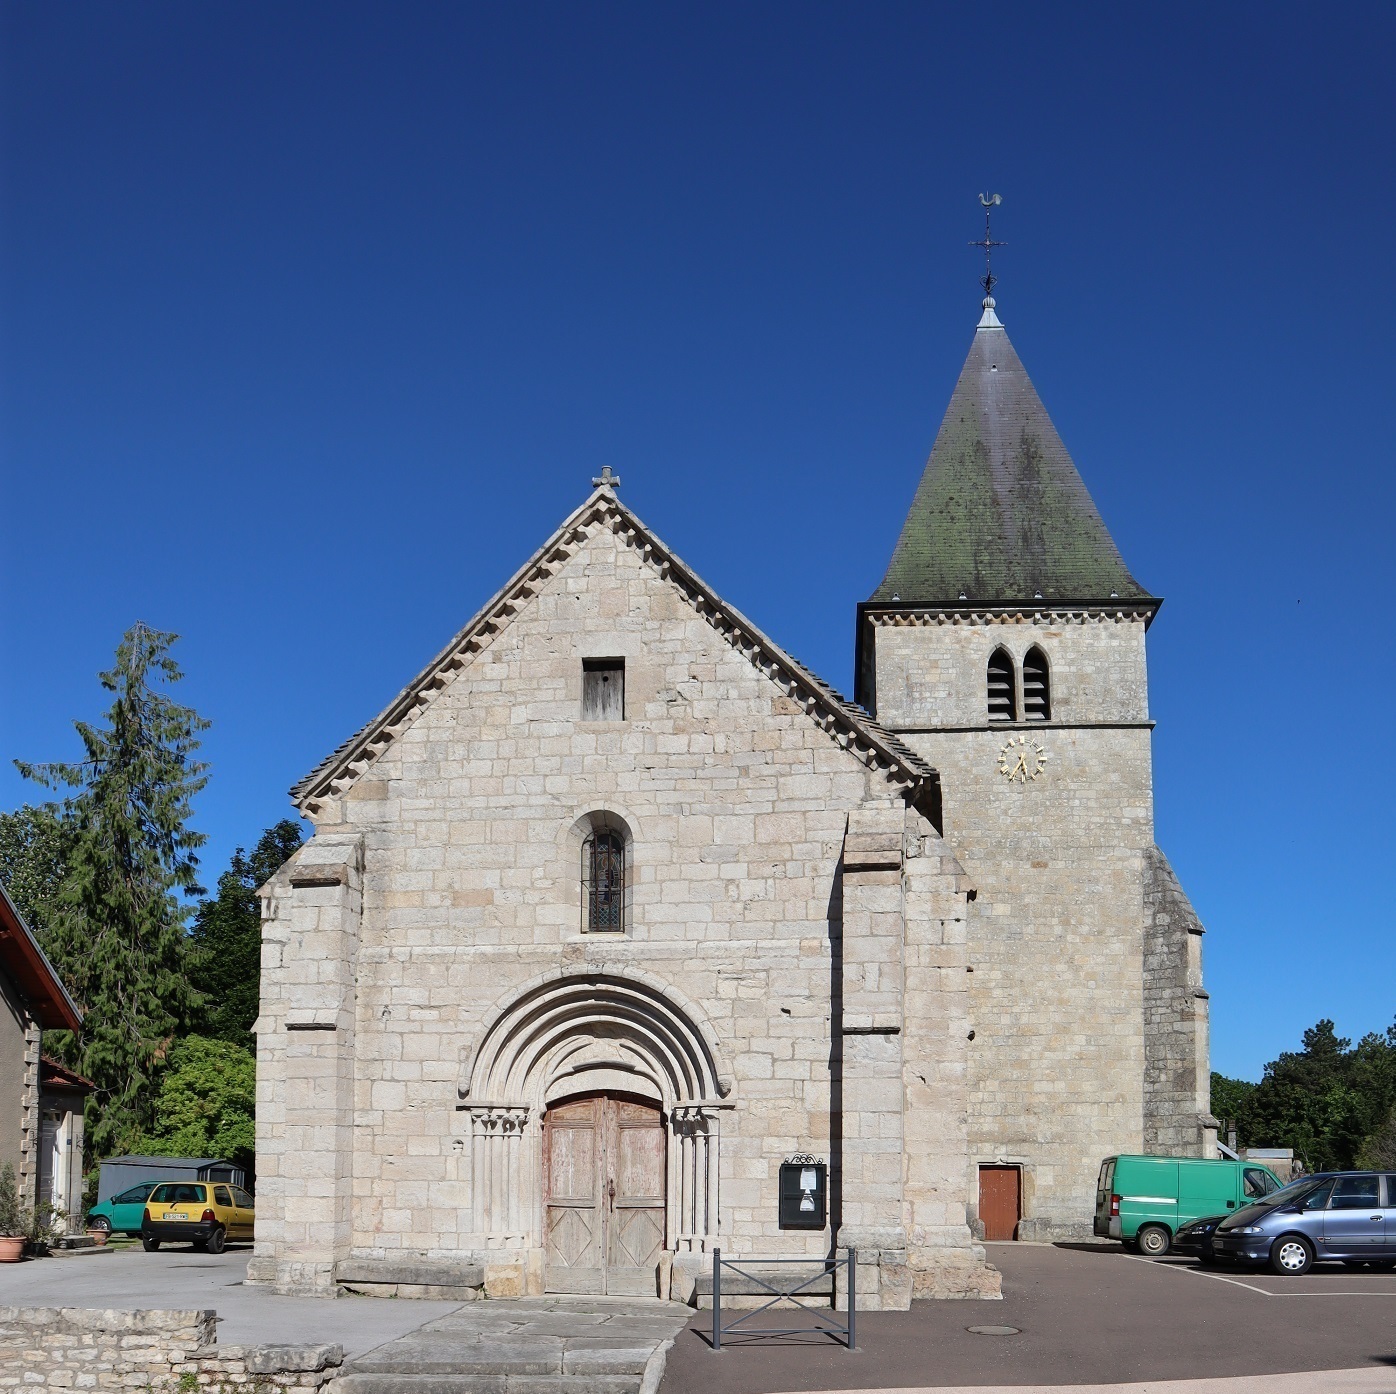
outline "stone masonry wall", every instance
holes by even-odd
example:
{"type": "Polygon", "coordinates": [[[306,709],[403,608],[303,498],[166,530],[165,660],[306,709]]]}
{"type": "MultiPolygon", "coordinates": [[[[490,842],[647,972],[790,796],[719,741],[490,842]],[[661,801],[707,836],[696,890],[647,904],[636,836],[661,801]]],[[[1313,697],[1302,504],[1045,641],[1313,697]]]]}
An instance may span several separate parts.
{"type": "MultiPolygon", "coordinates": [[[[517,1238],[481,1232],[463,1094],[472,1055],[490,1024],[527,985],[564,972],[638,975],[687,1008],[720,1054],[731,1092],[712,1109],[717,1233],[729,1253],[825,1254],[832,1232],[780,1231],[775,1201],[778,1165],[797,1150],[829,1155],[842,1146],[842,1117],[830,1089],[840,867],[849,820],[863,807],[891,808],[901,796],[818,725],[665,576],[607,527],[597,528],[342,797],[325,801],[314,838],[268,890],[259,1064],[259,1225],[253,1277],[295,1285],[287,1259],[297,1248],[318,1282],[335,1260],[439,1259],[485,1263],[499,1296],[540,1282],[541,1195],[530,1194],[517,1238]],[[362,848],[362,922],[338,941],[353,979],[332,984],[338,1015],[310,1033],[307,1000],[337,970],[319,965],[320,891],[296,883],[313,861],[343,860],[346,846],[362,848]],[[631,837],[629,925],[623,935],[581,932],[580,846],[588,815],[602,811],[631,837]],[[289,1105],[290,1056],[297,1036],[352,1064],[352,1144],[298,1119],[289,1105]],[[340,1146],[353,1174],[348,1236],[317,1219],[314,1237],[297,1230],[302,1199],[331,1186],[298,1153],[340,1146]],[[625,658],[625,720],[581,721],[582,659],[625,658]]],[[[917,1143],[963,1163],[963,1059],[937,1036],[947,1066],[917,1143]]],[[[873,1145],[844,1153],[844,1196],[879,1214],[901,1207],[904,1176],[873,1145]]],[[[927,824],[924,894],[959,904],[954,860],[927,824]]],[[[922,980],[928,1003],[963,1020],[964,974],[933,963],[922,980]]],[[[924,1234],[973,1263],[962,1200],[957,1222],[941,1198],[924,1234]]],[[[528,1157],[540,1148],[538,1097],[514,1111],[528,1157]]],[[[877,1098],[900,1131],[901,1098],[877,1098]]],[[[901,1072],[899,1044],[885,1073],[894,1092],[901,1072]]],[[[894,995],[877,1010],[899,1014],[901,983],[894,995]]]]}
{"type": "Polygon", "coordinates": [[[879,628],[876,633],[878,715],[942,773],[945,837],[977,894],[968,928],[965,965],[973,1040],[968,1048],[970,1158],[965,1179],[972,1216],[977,1214],[977,1170],[982,1164],[1018,1164],[1023,1174],[1022,1239],[1090,1234],[1095,1178],[1103,1157],[1143,1146],[1145,1077],[1143,895],[1145,856],[1153,847],[1152,792],[1143,624],[1135,618],[1020,616],[879,628]],[[1032,643],[1046,652],[1051,674],[1051,721],[989,727],[984,673],[993,648],[1005,646],[1018,666],[1032,643]],[[1000,751],[1011,735],[1041,744],[1045,768],[1036,779],[1009,781],[1000,770],[1000,751]]]}
{"type": "Polygon", "coordinates": [[[1166,857],[1156,846],[1146,857],[1145,908],[1145,1033],[1146,1051],[1144,1149],[1150,1153],[1199,1157],[1216,1157],[1216,1121],[1210,1116],[1209,1025],[1208,997],[1202,985],[1201,924],[1166,857]]]}
{"type": "Polygon", "coordinates": [[[156,1394],[229,1394],[236,1389],[271,1394],[318,1390],[336,1376],[344,1354],[340,1346],[216,1346],[216,1313],[211,1310],[168,1310],[122,1311],[93,1309],[0,1307],[0,1389],[135,1390],[156,1394]]]}

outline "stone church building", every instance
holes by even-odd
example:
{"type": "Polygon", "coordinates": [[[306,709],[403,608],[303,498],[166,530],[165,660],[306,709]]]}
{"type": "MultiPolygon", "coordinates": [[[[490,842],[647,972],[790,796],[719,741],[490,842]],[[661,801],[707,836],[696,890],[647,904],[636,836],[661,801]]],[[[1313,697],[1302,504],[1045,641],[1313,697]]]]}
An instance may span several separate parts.
{"type": "Polygon", "coordinates": [[[989,300],[882,584],[856,611],[856,703],[842,698],[718,595],[623,503],[607,471],[588,498],[383,712],[296,786],[293,798],[316,832],[266,888],[258,1072],[258,1228],[250,1278],[288,1291],[335,1291],[336,1284],[474,1286],[496,1297],[542,1292],[691,1294],[716,1245],[735,1255],[820,1257],[857,1247],[860,1306],[903,1308],[913,1296],[997,1296],[982,1239],[1088,1235],[1101,1158],[1124,1150],[1215,1156],[1198,921],[1154,838],[1145,634],[1160,604],[1127,570],[989,300]],[[804,1153],[827,1165],[826,1191],[801,1199],[821,1227],[781,1224],[780,1167],[804,1153]]]}

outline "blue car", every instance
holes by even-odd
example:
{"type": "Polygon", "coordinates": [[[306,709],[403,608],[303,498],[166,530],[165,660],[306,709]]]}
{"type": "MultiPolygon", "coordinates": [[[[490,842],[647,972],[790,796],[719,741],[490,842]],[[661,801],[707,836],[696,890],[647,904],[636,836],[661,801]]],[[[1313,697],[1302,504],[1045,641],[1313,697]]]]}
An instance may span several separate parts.
{"type": "Polygon", "coordinates": [[[140,1237],[145,1203],[158,1182],[145,1182],[137,1185],[95,1206],[89,1211],[86,1223],[89,1229],[105,1229],[108,1233],[117,1232],[140,1237]]]}
{"type": "Polygon", "coordinates": [[[1210,1237],[1214,1257],[1245,1263],[1268,1264],[1275,1273],[1295,1276],[1308,1272],[1315,1262],[1330,1260],[1388,1271],[1396,1268],[1396,1173],[1346,1172],[1308,1176],[1221,1220],[1210,1237]]]}

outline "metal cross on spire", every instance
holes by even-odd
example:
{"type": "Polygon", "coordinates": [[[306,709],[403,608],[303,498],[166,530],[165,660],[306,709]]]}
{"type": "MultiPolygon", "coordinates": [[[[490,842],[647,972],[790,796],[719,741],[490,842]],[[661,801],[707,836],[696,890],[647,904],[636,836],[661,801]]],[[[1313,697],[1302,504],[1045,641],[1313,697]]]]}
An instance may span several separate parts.
{"type": "Polygon", "coordinates": [[[978,199],[985,210],[985,233],[982,241],[970,242],[969,245],[982,248],[985,254],[986,264],[986,271],[980,282],[984,288],[986,300],[991,299],[993,287],[998,282],[991,272],[991,257],[993,249],[1007,245],[1003,241],[992,240],[990,226],[992,209],[1002,203],[1002,196],[996,193],[991,195],[981,194],[978,199]]]}

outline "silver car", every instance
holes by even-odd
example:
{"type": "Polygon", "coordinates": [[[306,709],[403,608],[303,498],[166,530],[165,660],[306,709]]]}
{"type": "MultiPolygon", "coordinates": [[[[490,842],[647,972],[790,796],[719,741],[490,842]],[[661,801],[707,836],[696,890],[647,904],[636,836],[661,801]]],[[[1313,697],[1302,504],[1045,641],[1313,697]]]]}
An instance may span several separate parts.
{"type": "Polygon", "coordinates": [[[1396,1173],[1346,1172],[1320,1174],[1302,1179],[1224,1218],[1211,1237],[1214,1255],[1242,1262],[1267,1263],[1278,1274],[1297,1275],[1307,1272],[1315,1262],[1331,1260],[1389,1271],[1396,1268],[1396,1173]]]}

